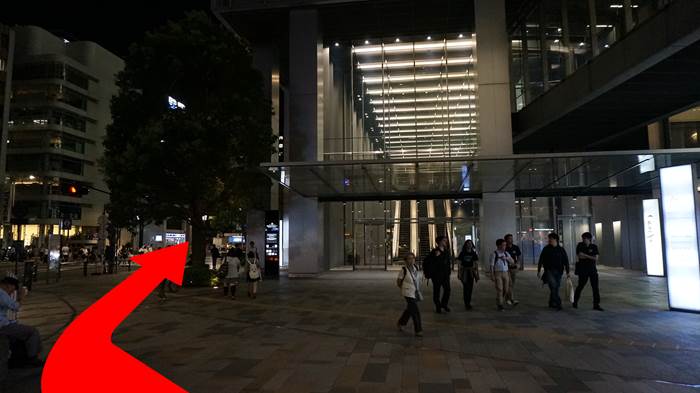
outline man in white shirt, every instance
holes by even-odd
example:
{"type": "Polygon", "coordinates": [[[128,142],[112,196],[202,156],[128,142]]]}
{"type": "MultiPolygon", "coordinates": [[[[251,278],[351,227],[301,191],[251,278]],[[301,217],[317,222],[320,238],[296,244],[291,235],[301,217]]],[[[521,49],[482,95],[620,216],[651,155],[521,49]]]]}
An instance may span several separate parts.
{"type": "MultiPolygon", "coordinates": [[[[23,361],[23,365],[36,366],[40,366],[44,363],[37,358],[41,350],[41,341],[38,331],[33,327],[20,324],[8,318],[8,311],[19,311],[20,307],[20,303],[25,291],[23,287],[20,291],[19,281],[15,278],[11,277],[6,277],[0,281],[0,334],[9,338],[11,345],[14,343],[19,343],[24,345],[26,359],[17,359],[23,361]],[[12,300],[12,294],[17,292],[17,300],[12,300]]],[[[13,354],[13,358],[17,355],[13,354]]]]}
{"type": "Polygon", "coordinates": [[[497,293],[497,299],[498,311],[504,311],[504,302],[510,291],[510,286],[509,265],[513,265],[514,261],[506,250],[506,243],[504,239],[498,239],[496,242],[497,248],[490,257],[490,270],[492,282],[494,281],[497,293]]]}

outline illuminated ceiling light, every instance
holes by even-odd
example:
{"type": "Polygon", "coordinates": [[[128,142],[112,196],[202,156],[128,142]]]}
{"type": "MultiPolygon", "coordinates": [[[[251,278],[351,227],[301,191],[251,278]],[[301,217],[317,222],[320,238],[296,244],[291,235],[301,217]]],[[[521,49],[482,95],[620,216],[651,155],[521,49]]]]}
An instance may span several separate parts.
{"type": "Polygon", "coordinates": [[[476,84],[463,84],[465,85],[449,86],[435,86],[427,87],[405,88],[374,89],[367,89],[367,95],[376,95],[380,96],[404,93],[421,93],[438,92],[471,91],[476,91],[476,84]]]}
{"type": "Polygon", "coordinates": [[[435,50],[440,50],[465,49],[475,47],[475,41],[470,39],[465,39],[463,40],[454,40],[439,42],[419,42],[407,44],[399,44],[377,45],[368,46],[357,48],[353,48],[352,52],[356,54],[375,54],[383,52],[387,53],[414,52],[419,52],[435,50]]]}
{"type": "Polygon", "coordinates": [[[380,123],[379,127],[387,130],[388,133],[390,128],[399,128],[422,127],[438,126],[453,125],[458,125],[477,124],[477,121],[473,120],[452,120],[448,121],[419,122],[389,123],[380,123]]]}
{"type": "Polygon", "coordinates": [[[445,138],[466,137],[477,136],[477,133],[472,132],[462,133],[438,134],[434,134],[437,132],[448,132],[444,129],[440,129],[438,130],[423,130],[422,129],[423,133],[407,132],[403,135],[395,135],[393,132],[391,135],[383,137],[387,140],[401,140],[401,139],[409,141],[413,139],[424,138],[437,138],[441,137],[445,138]]]}
{"type": "Polygon", "coordinates": [[[458,37],[461,38],[465,37],[464,36],[464,35],[460,33],[458,37]]]}
{"type": "Polygon", "coordinates": [[[558,43],[561,41],[559,39],[555,39],[554,42],[554,43],[558,43]]]}
{"type": "Polygon", "coordinates": [[[369,40],[365,40],[364,44],[365,43],[367,45],[370,43],[369,40]]]}
{"type": "Polygon", "coordinates": [[[416,119],[417,120],[443,119],[450,118],[457,118],[472,117],[471,114],[467,113],[453,112],[455,113],[443,113],[439,115],[402,115],[398,116],[378,117],[375,119],[379,122],[389,121],[412,120],[416,119]]]}
{"type": "Polygon", "coordinates": [[[360,64],[356,67],[361,70],[369,70],[386,68],[390,69],[403,68],[410,68],[430,66],[458,65],[465,64],[473,64],[474,60],[473,57],[464,57],[460,58],[452,58],[447,61],[443,59],[437,60],[427,60],[405,61],[398,61],[360,64]]]}
{"type": "Polygon", "coordinates": [[[30,180],[34,180],[37,178],[33,175],[29,175],[28,177],[30,180]]]}
{"type": "Polygon", "coordinates": [[[623,4],[612,4],[608,7],[613,8],[623,8],[623,4]]]}
{"type": "Polygon", "coordinates": [[[398,38],[396,38],[395,41],[396,42],[398,43],[399,41],[400,43],[400,39],[398,38]]]}
{"type": "Polygon", "coordinates": [[[337,42],[335,42],[334,45],[335,47],[339,47],[341,45],[337,42]]]}
{"type": "Polygon", "coordinates": [[[585,44],[586,43],[583,42],[579,43],[579,46],[584,46],[585,44]]]}
{"type": "Polygon", "coordinates": [[[475,74],[467,72],[453,72],[449,73],[439,73],[416,75],[388,75],[384,77],[366,77],[362,79],[365,84],[378,84],[394,82],[401,82],[420,81],[431,80],[464,78],[475,77],[475,74]]]}
{"type": "Polygon", "coordinates": [[[605,48],[609,48],[611,46],[609,44],[605,44],[604,46],[605,48]]]}
{"type": "Polygon", "coordinates": [[[432,38],[433,37],[429,36],[428,35],[427,40],[432,40],[432,38]]]}
{"type": "MultiPolygon", "coordinates": [[[[373,113],[399,113],[435,111],[447,111],[459,109],[456,107],[434,107],[430,106],[426,107],[419,107],[409,106],[407,107],[383,108],[378,109],[378,108],[373,109],[373,113]]],[[[465,105],[460,109],[474,109],[477,107],[473,105],[465,105]]],[[[472,116],[476,116],[475,112],[472,116]]]]}
{"type": "Polygon", "coordinates": [[[476,100],[476,95],[467,94],[466,95],[454,96],[448,96],[421,97],[411,98],[396,98],[392,97],[384,99],[374,99],[370,100],[370,104],[377,106],[390,105],[412,103],[435,102],[448,102],[469,101],[476,100]]]}

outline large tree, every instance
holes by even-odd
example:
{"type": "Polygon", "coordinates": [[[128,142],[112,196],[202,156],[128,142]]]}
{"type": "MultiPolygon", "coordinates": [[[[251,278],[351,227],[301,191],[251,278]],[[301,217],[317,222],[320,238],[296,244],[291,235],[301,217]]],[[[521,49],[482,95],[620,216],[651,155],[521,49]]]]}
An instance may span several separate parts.
{"type": "Polygon", "coordinates": [[[113,123],[107,129],[103,167],[111,193],[110,218],[116,226],[134,228],[140,222],[161,221],[167,218],[187,220],[192,228],[191,248],[193,265],[204,264],[207,231],[211,228],[202,217],[246,209],[256,197],[250,190],[259,189],[264,177],[254,172],[260,162],[269,160],[274,140],[271,129],[271,105],[264,95],[261,75],[253,68],[251,54],[246,42],[210,19],[205,13],[195,12],[147,34],[142,42],[132,45],[123,71],[118,76],[119,93],[112,101],[113,123]],[[172,97],[181,105],[169,106],[168,97],[172,97]]]}

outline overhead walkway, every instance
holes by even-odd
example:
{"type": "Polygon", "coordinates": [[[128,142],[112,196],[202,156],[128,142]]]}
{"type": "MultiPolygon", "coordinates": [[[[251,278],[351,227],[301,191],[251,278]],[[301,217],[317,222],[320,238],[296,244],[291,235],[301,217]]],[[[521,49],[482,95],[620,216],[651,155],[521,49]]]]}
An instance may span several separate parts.
{"type": "Polygon", "coordinates": [[[700,101],[700,5],[700,0],[675,0],[659,13],[645,22],[588,63],[525,107],[514,115],[514,142],[516,152],[542,151],[542,146],[555,147],[558,151],[593,150],[611,138],[642,127],[659,119],[684,110],[700,101]]]}

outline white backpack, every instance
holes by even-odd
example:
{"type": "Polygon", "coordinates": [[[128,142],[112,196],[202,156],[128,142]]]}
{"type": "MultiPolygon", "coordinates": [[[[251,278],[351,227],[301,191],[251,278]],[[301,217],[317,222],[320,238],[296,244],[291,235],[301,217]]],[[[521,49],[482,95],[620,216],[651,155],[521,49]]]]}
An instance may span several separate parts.
{"type": "Polygon", "coordinates": [[[257,264],[255,263],[248,262],[249,264],[249,275],[250,279],[255,280],[256,280],[261,277],[260,276],[260,272],[257,264]]]}

